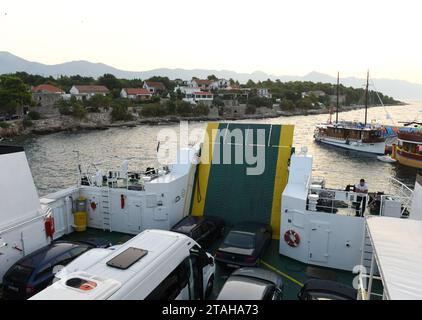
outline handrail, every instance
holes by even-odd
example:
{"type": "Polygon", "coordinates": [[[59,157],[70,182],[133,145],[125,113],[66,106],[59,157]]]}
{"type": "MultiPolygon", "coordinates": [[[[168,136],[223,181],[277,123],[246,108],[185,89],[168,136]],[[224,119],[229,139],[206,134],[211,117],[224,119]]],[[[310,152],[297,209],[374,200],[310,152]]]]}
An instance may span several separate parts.
{"type": "Polygon", "coordinates": [[[0,234],[6,233],[12,230],[24,225],[42,218],[44,218],[49,215],[53,213],[52,212],[51,208],[48,208],[44,214],[43,212],[43,214],[30,219],[22,222],[17,223],[17,224],[2,230],[0,230],[0,234]]]}

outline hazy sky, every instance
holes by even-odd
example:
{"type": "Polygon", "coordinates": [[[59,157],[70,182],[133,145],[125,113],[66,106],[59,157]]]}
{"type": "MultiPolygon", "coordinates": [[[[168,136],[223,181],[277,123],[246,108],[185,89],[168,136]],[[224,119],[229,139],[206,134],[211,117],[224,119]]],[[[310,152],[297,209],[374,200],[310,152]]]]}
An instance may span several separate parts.
{"type": "Polygon", "coordinates": [[[136,0],[103,1],[89,0],[80,1],[42,0],[0,0],[0,51],[8,51],[29,60],[52,64],[73,60],[86,60],[105,63],[126,70],[140,71],[164,67],[226,69],[241,72],[252,72],[258,70],[277,75],[303,75],[313,70],[334,75],[339,69],[343,76],[365,76],[366,69],[370,68],[372,77],[396,78],[422,83],[422,2],[417,0],[384,1],[372,0],[287,0],[215,0],[211,1],[177,0],[142,1],[136,0]]]}

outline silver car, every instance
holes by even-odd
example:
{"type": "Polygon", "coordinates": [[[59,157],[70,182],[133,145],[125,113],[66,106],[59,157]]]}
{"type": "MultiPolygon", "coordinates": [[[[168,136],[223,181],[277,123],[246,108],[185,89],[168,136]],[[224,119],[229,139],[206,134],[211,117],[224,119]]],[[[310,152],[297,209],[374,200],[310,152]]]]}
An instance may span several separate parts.
{"type": "Polygon", "coordinates": [[[277,274],[269,270],[260,268],[247,267],[238,269],[233,272],[225,283],[216,300],[281,300],[283,291],[283,281],[277,274]]]}

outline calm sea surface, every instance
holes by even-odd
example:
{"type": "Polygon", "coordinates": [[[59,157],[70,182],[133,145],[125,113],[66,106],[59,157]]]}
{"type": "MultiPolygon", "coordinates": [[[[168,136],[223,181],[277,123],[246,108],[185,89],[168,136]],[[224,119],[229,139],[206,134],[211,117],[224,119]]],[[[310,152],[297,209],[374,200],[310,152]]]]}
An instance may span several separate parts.
{"type": "MultiPolygon", "coordinates": [[[[156,152],[158,131],[164,129],[173,129],[179,132],[179,124],[152,126],[145,125],[132,128],[114,128],[104,131],[92,131],[80,133],[60,133],[43,136],[35,136],[20,138],[5,142],[24,146],[40,196],[75,184],[76,180],[77,157],[74,150],[79,150],[82,164],[92,164],[105,169],[118,168],[124,159],[129,159],[129,170],[144,169],[148,166],[157,165],[156,152]]],[[[356,182],[362,177],[368,181],[370,190],[375,191],[386,190],[386,185],[389,177],[394,177],[413,187],[417,170],[394,164],[383,163],[377,160],[375,156],[353,152],[315,143],[312,138],[315,124],[328,120],[328,115],[314,115],[310,116],[283,117],[270,119],[241,121],[248,122],[274,124],[295,124],[294,145],[298,151],[303,146],[307,146],[309,153],[313,155],[314,159],[313,165],[314,175],[326,177],[328,187],[343,187],[347,184],[356,182]]],[[[387,108],[395,123],[417,119],[422,111],[422,103],[413,103],[406,106],[393,106],[387,108]]],[[[392,120],[387,120],[385,109],[381,107],[368,109],[368,119],[375,119],[384,124],[393,124],[392,120]]],[[[364,110],[356,110],[339,114],[339,120],[363,120],[364,110]]],[[[205,128],[206,122],[189,123],[189,129],[205,128]]]]}

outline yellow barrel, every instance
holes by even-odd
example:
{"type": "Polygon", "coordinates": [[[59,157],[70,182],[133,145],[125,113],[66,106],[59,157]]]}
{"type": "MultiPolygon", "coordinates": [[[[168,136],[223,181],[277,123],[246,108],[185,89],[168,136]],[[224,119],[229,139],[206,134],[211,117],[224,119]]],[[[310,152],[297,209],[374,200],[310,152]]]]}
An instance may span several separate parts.
{"type": "Polygon", "coordinates": [[[85,231],[87,227],[87,212],[77,212],[75,213],[74,214],[74,219],[75,231],[82,232],[80,231],[85,231]]]}
{"type": "Polygon", "coordinates": [[[85,231],[87,227],[87,199],[84,197],[79,197],[76,202],[76,211],[74,214],[74,219],[75,231],[82,232],[80,231],[85,231]]]}

